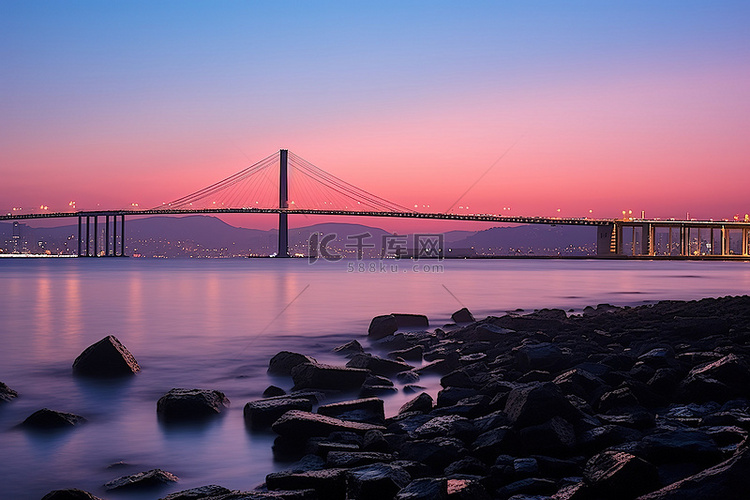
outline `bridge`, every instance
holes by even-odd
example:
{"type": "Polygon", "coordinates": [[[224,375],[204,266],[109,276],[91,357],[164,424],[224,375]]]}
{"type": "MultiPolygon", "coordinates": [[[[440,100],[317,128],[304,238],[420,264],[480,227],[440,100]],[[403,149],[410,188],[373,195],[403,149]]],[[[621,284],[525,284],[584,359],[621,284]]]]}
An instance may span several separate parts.
{"type": "Polygon", "coordinates": [[[125,242],[126,216],[253,213],[260,214],[278,214],[278,257],[289,257],[288,220],[289,214],[424,219],[526,224],[597,226],[597,257],[628,257],[708,258],[747,258],[750,254],[750,222],[731,220],[688,220],[632,218],[620,219],[504,216],[493,214],[428,213],[409,209],[361,189],[340,179],[286,150],[282,150],[218,182],[168,203],[148,209],[136,209],[27,213],[11,213],[0,215],[0,220],[15,220],[65,218],[78,218],[77,256],[125,256],[125,242]],[[290,197],[290,173],[296,180],[290,197]]]}

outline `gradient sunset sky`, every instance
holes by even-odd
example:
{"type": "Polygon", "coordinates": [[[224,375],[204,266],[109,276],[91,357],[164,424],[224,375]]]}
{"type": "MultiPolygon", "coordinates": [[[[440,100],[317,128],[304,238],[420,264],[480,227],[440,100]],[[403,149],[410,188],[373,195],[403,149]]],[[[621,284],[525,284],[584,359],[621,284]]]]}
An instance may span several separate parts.
{"type": "Polygon", "coordinates": [[[610,217],[619,217],[624,209],[654,217],[730,218],[750,211],[750,1],[505,1],[483,2],[427,1],[329,2],[301,1],[0,1],[0,212],[16,207],[64,210],[73,199],[81,209],[156,206],[211,184],[283,148],[356,185],[402,205],[444,212],[467,190],[454,212],[610,217]],[[478,185],[470,187],[504,154],[478,185]]]}

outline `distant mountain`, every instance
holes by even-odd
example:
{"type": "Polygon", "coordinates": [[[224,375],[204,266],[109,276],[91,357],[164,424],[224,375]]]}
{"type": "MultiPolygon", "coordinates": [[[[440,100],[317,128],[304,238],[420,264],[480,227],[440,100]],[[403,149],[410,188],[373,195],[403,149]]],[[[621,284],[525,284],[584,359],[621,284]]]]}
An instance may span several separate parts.
{"type": "Polygon", "coordinates": [[[586,255],[595,253],[596,239],[596,226],[554,226],[529,224],[512,227],[498,227],[480,231],[452,244],[456,248],[473,248],[477,254],[500,255],[534,254],[545,255],[586,255]]]}

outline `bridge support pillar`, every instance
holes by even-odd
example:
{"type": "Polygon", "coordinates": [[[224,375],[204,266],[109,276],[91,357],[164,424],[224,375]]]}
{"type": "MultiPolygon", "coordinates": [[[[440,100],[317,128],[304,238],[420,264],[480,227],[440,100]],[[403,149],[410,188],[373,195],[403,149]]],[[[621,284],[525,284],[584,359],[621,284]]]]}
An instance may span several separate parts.
{"type": "Polygon", "coordinates": [[[617,254],[617,235],[616,226],[613,224],[597,225],[597,256],[608,256],[617,254]]]}
{"type": "Polygon", "coordinates": [[[110,216],[105,214],[105,227],[104,250],[104,256],[109,258],[110,254],[110,216]]]}
{"type": "MultiPolygon", "coordinates": [[[[280,172],[279,195],[279,208],[284,209],[288,208],[288,150],[282,149],[280,152],[280,172]]],[[[285,258],[289,258],[288,241],[288,213],[281,212],[279,214],[278,237],[278,246],[277,257],[285,258]]]]}
{"type": "Polygon", "coordinates": [[[642,224],[641,243],[641,255],[647,255],[651,256],[654,255],[654,227],[650,224],[642,224]]]}
{"type": "Polygon", "coordinates": [[[120,254],[121,258],[126,256],[125,249],[125,216],[123,213],[121,216],[121,239],[120,241],[121,245],[120,254]]]}
{"type": "Polygon", "coordinates": [[[77,256],[81,257],[81,253],[82,249],[81,246],[82,240],[81,242],[82,234],[82,219],[80,215],[78,217],[78,222],[77,243],[77,256]]]}

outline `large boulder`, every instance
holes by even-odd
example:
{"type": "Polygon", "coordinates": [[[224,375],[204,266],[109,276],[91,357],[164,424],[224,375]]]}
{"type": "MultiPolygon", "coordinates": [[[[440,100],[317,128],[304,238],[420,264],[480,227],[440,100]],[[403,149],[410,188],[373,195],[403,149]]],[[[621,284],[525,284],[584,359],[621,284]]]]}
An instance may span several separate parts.
{"type": "Polygon", "coordinates": [[[399,409],[399,414],[415,411],[425,413],[429,412],[433,409],[434,403],[433,399],[427,392],[423,392],[406,403],[399,409]]]}
{"type": "Polygon", "coordinates": [[[447,480],[444,478],[420,478],[412,481],[395,496],[396,500],[448,500],[447,480]]]}
{"type": "Polygon", "coordinates": [[[368,329],[368,337],[374,340],[378,340],[389,336],[396,332],[398,328],[398,325],[394,316],[389,314],[390,315],[385,315],[377,316],[372,319],[368,329]]]}
{"type": "Polygon", "coordinates": [[[281,351],[272,357],[269,362],[268,373],[274,375],[290,376],[294,367],[304,363],[317,363],[314,358],[301,354],[288,351],[281,351]]]}
{"type": "Polygon", "coordinates": [[[9,401],[17,397],[18,397],[18,393],[10,388],[4,383],[0,382],[0,403],[9,401]]]}
{"type": "Polygon", "coordinates": [[[372,397],[360,399],[340,402],[323,405],[318,408],[317,412],[322,415],[339,418],[343,420],[347,420],[377,424],[383,424],[385,419],[384,406],[383,401],[378,398],[372,397]]]}
{"type": "Polygon", "coordinates": [[[291,373],[296,389],[311,388],[327,390],[352,390],[361,388],[367,377],[368,371],[364,369],[334,366],[315,363],[304,363],[294,367],[291,373]]]}
{"type": "Polygon", "coordinates": [[[376,500],[391,499],[412,480],[409,473],[400,466],[380,463],[357,467],[347,472],[347,497],[360,500],[376,500]]]}
{"type": "Polygon", "coordinates": [[[264,399],[248,402],[243,409],[243,413],[246,424],[255,429],[269,427],[286,412],[292,410],[312,411],[313,404],[311,400],[307,398],[283,397],[285,398],[276,398],[264,399]]]}
{"type": "Polygon", "coordinates": [[[657,468],[648,462],[629,453],[614,451],[606,451],[591,458],[586,464],[584,470],[584,481],[596,498],[629,499],[658,487],[659,481],[657,468]]]}
{"type": "Polygon", "coordinates": [[[220,414],[229,404],[229,400],[222,392],[215,390],[189,389],[173,388],[157,401],[157,414],[164,422],[198,420],[220,414]]]}
{"type": "Polygon", "coordinates": [[[356,422],[351,422],[335,418],[299,410],[291,410],[280,417],[272,426],[273,431],[282,436],[288,436],[302,438],[308,438],[314,436],[328,436],[331,432],[340,431],[351,431],[359,434],[363,434],[370,430],[378,430],[385,431],[385,427],[371,424],[356,422]]]}
{"type": "Polygon", "coordinates": [[[512,424],[518,427],[524,427],[543,423],[555,416],[568,417],[577,413],[575,409],[554,383],[540,383],[536,382],[521,386],[510,391],[505,406],[505,412],[508,416],[512,424]]]}
{"type": "Polygon", "coordinates": [[[475,319],[471,312],[465,307],[453,313],[451,316],[452,321],[458,324],[465,323],[471,323],[475,322],[475,319]]]}
{"type": "Polygon", "coordinates": [[[427,328],[429,324],[428,318],[424,315],[416,314],[392,313],[391,316],[393,316],[396,322],[398,328],[427,328]]]}
{"type": "Polygon", "coordinates": [[[85,418],[75,414],[57,411],[44,408],[35,412],[24,420],[21,425],[24,428],[39,430],[50,430],[68,428],[73,427],[86,422],[85,418]]]}
{"type": "Polygon", "coordinates": [[[110,490],[148,489],[163,486],[170,483],[176,482],[180,479],[173,474],[159,469],[152,469],[152,470],[118,478],[104,484],[105,489],[110,490]]]}
{"type": "Polygon", "coordinates": [[[78,375],[93,377],[116,377],[132,375],[140,371],[140,367],[135,358],[125,346],[114,335],[110,335],[88,347],[76,358],[73,364],[73,372],[78,375]]]}
{"type": "Polygon", "coordinates": [[[734,354],[729,354],[716,361],[706,363],[691,370],[680,387],[680,391],[684,399],[699,402],[711,401],[724,402],[730,399],[750,396],[750,365],[742,358],[734,354]]]}
{"type": "Polygon", "coordinates": [[[649,435],[643,438],[642,442],[645,446],[649,459],[656,463],[669,462],[679,462],[692,461],[698,463],[711,465],[719,461],[721,454],[720,450],[712,438],[706,433],[697,429],[678,429],[676,430],[667,430],[649,435]]]}
{"type": "Polygon", "coordinates": [[[347,476],[347,469],[336,468],[331,469],[308,471],[298,473],[288,472],[282,472],[272,473],[266,476],[266,484],[268,489],[272,491],[277,490],[303,490],[312,489],[316,491],[318,499],[335,500],[346,500],[347,476]]]}
{"type": "Polygon", "coordinates": [[[48,493],[41,500],[101,500],[101,499],[86,491],[74,488],[70,489],[55,490],[48,493]]]}

